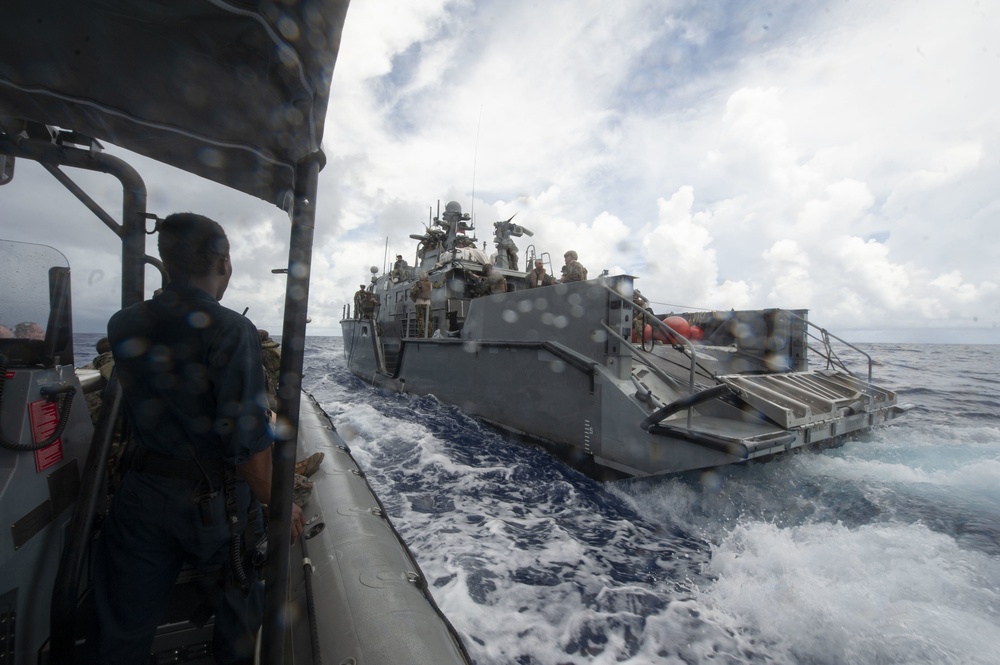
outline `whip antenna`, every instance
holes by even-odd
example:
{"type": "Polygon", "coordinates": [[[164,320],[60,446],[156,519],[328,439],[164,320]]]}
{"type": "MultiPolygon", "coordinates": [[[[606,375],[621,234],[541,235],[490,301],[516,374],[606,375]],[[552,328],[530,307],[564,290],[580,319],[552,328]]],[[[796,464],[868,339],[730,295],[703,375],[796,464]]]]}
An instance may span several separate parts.
{"type": "Polygon", "coordinates": [[[475,184],[477,163],[478,151],[478,144],[481,125],[482,109],[483,107],[481,103],[479,117],[477,124],[477,130],[474,153],[474,158],[472,184],[472,202],[470,208],[470,217],[472,220],[473,226],[475,226],[474,210],[475,200],[475,184]]]}

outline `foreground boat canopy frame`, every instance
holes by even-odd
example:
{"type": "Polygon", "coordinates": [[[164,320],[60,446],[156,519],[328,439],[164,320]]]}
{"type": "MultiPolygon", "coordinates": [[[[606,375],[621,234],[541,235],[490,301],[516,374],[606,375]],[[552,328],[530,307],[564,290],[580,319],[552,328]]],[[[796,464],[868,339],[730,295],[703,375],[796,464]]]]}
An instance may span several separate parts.
{"type": "Polygon", "coordinates": [[[67,129],[112,144],[209,179],[291,211],[297,166],[320,151],[330,86],[348,4],[347,0],[301,0],[294,3],[224,2],[220,0],[176,0],[166,3],[132,0],[14,0],[5,4],[0,40],[0,119],[23,119],[67,129]]]}
{"type": "Polygon", "coordinates": [[[0,185],[9,181],[16,171],[12,157],[38,160],[119,235],[122,241],[123,307],[144,299],[144,264],[156,262],[145,254],[146,193],[140,177],[119,159],[102,153],[100,142],[107,142],[272,203],[289,214],[291,221],[278,416],[282,423],[276,443],[272,492],[265,623],[263,662],[281,662],[281,609],[287,578],[292,481],[299,416],[302,363],[318,174],[325,160],[321,148],[331,80],[349,0],[300,0],[294,3],[244,2],[217,0],[14,0],[5,4],[0,37],[0,185]],[[65,165],[113,174],[124,183],[124,212],[120,225],[103,212],[59,169],[65,165]]]}

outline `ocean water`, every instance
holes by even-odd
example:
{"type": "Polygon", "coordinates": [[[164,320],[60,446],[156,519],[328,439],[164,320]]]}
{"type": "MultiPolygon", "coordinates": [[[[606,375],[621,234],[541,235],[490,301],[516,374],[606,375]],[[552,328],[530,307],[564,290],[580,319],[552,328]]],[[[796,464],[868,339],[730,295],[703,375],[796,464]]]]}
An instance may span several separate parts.
{"type": "Polygon", "coordinates": [[[768,462],[679,476],[599,483],[563,464],[538,447],[521,444],[430,397],[399,395],[373,388],[346,371],[341,338],[308,338],[304,385],[327,410],[420,563],[436,598],[478,664],[644,663],[1000,664],[1000,346],[865,345],[876,360],[875,381],[916,405],[903,419],[831,449],[787,455],[768,462]]]}

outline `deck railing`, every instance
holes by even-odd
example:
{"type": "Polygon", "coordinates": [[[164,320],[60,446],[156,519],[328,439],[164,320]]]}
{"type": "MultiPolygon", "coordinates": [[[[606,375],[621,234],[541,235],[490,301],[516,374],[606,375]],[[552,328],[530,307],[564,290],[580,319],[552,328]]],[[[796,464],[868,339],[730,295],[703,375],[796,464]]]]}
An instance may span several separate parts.
{"type": "MultiPolygon", "coordinates": [[[[602,286],[607,292],[633,309],[633,318],[638,310],[647,316],[644,317],[654,330],[654,339],[657,328],[664,333],[667,339],[674,340],[675,344],[680,343],[685,349],[691,361],[689,379],[688,392],[691,397],[695,394],[695,381],[697,364],[695,348],[692,343],[650,311],[636,304],[631,298],[627,298],[610,287],[602,281],[602,286]]],[[[630,341],[619,334],[604,322],[604,328],[621,342],[636,351],[646,351],[638,348],[630,341]]],[[[691,428],[692,408],[693,404],[687,407],[687,426],[691,428]]]]}
{"type": "MultiPolygon", "coordinates": [[[[852,376],[856,376],[855,372],[851,370],[843,357],[846,348],[863,357],[867,368],[867,381],[871,384],[873,376],[873,360],[870,354],[853,344],[831,333],[827,330],[798,315],[791,311],[782,309],[780,311],[806,325],[806,347],[825,364],[826,369],[839,369],[852,376]],[[834,342],[841,346],[839,351],[834,342]]],[[[689,389],[693,394],[696,362],[694,345],[649,310],[641,307],[605,284],[604,288],[614,297],[633,307],[633,316],[640,312],[644,314],[647,323],[651,324],[654,331],[658,329],[662,332],[667,333],[668,339],[675,340],[683,345],[691,358],[691,375],[689,389]]],[[[636,347],[628,340],[621,339],[637,350],[647,351],[644,347],[636,347]]]]}
{"type": "MultiPolygon", "coordinates": [[[[683,336],[649,310],[640,306],[630,299],[617,292],[606,284],[602,284],[603,288],[615,298],[622,301],[633,309],[633,318],[638,310],[645,315],[646,322],[650,324],[654,331],[653,339],[655,339],[655,331],[658,329],[665,334],[666,338],[683,345],[691,359],[689,384],[688,388],[690,393],[694,393],[695,388],[696,362],[695,349],[691,341],[683,336]]],[[[632,348],[636,350],[647,351],[643,348],[638,348],[630,341],[622,337],[605,325],[609,331],[632,348]]]]}
{"type": "Polygon", "coordinates": [[[870,354],[841,338],[834,335],[825,329],[788,310],[781,310],[793,318],[801,321],[807,325],[806,342],[807,348],[825,362],[827,369],[839,369],[850,375],[855,376],[834,346],[832,340],[857,353],[864,357],[867,363],[867,381],[871,384],[873,375],[873,360],[870,354]],[[819,343],[821,349],[809,343],[809,339],[819,343]],[[809,329],[815,329],[815,334],[809,329]]]}

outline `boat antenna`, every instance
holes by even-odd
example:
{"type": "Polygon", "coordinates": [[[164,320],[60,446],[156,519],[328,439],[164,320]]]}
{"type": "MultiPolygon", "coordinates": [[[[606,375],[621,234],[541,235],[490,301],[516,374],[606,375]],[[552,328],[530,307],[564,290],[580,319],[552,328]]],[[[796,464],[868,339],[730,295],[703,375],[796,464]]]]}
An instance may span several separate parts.
{"type": "Polygon", "coordinates": [[[386,271],[387,267],[388,245],[389,239],[387,235],[385,246],[383,265],[383,275],[386,271]]]}
{"type": "Polygon", "coordinates": [[[477,131],[474,152],[474,158],[472,184],[472,200],[470,208],[470,218],[475,226],[474,210],[475,200],[475,184],[477,164],[479,136],[481,127],[482,109],[483,107],[481,103],[477,127],[477,131]]]}

